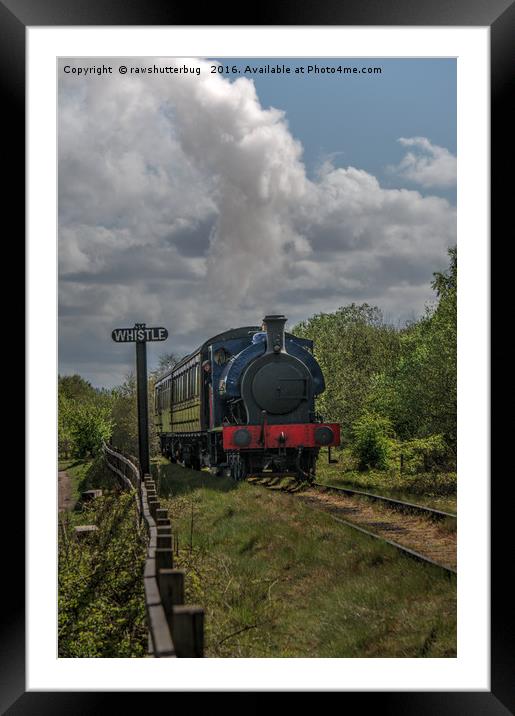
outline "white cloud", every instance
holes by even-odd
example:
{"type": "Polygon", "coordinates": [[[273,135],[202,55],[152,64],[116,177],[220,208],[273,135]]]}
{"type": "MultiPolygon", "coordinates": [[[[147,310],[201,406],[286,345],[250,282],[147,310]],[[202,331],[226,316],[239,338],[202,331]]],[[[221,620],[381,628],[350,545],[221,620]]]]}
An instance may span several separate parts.
{"type": "Polygon", "coordinates": [[[389,169],[398,174],[403,178],[425,187],[444,188],[455,186],[457,173],[457,158],[447,149],[431,143],[429,139],[423,137],[401,138],[397,140],[403,147],[412,147],[414,151],[408,151],[398,165],[389,169]]]}
{"type": "MultiPolygon", "coordinates": [[[[173,339],[167,349],[184,352],[212,334],[231,326],[259,323],[264,311],[285,312],[292,323],[321,310],[332,310],[353,300],[378,304],[393,316],[420,311],[431,294],[429,286],[432,272],[446,265],[446,248],[455,242],[456,212],[447,200],[404,189],[384,189],[373,175],[353,167],[337,168],[327,161],[313,181],[307,177],[302,160],[302,146],[290,132],[284,111],[262,108],[253,81],[243,78],[231,82],[207,70],[197,75],[91,77],[79,80],[68,74],[61,83],[59,101],[60,329],[62,370],[81,370],[92,377],[106,374],[105,366],[116,364],[118,347],[109,345],[112,327],[139,320],[167,326],[173,339]]],[[[400,140],[428,153],[435,163],[441,149],[421,139],[400,140]]],[[[205,62],[187,60],[205,70],[205,62]]]]}

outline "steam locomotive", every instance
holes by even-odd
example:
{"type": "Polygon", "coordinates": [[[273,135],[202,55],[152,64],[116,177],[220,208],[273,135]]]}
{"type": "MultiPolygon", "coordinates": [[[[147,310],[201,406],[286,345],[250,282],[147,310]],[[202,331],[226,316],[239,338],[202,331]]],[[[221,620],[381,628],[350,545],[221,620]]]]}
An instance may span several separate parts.
{"type": "Polygon", "coordinates": [[[325,385],[323,374],[313,354],[313,342],[285,332],[286,317],[282,315],[266,315],[261,326],[249,326],[229,330],[209,339],[165,374],[155,385],[155,422],[162,453],[172,460],[198,470],[205,466],[218,473],[227,469],[234,480],[243,480],[246,476],[269,472],[295,476],[300,481],[313,481],[315,473],[316,458],[321,447],[340,445],[340,426],[335,423],[325,423],[315,411],[315,397],[323,392],[325,385]]]}

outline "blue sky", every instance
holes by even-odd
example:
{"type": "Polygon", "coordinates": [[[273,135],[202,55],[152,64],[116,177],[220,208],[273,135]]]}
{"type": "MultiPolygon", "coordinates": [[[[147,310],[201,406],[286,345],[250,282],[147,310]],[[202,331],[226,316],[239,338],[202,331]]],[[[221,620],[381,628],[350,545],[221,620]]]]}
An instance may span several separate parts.
{"type": "MultiPolygon", "coordinates": [[[[217,58],[222,65],[247,64],[258,66],[286,64],[293,69],[291,75],[244,75],[253,79],[262,104],[266,108],[271,106],[285,110],[292,134],[302,142],[307,173],[312,177],[319,163],[328,155],[334,155],[333,162],[335,166],[351,165],[362,168],[378,177],[384,186],[399,187],[407,185],[385,168],[399,163],[404,151],[396,140],[400,137],[428,137],[433,144],[445,147],[456,155],[456,87],[457,75],[455,59],[401,59],[379,58],[304,59],[266,58],[217,58]],[[309,63],[324,66],[382,67],[382,74],[293,74],[294,67],[309,63]]],[[[455,202],[456,190],[437,188],[431,192],[455,202]]],[[[233,80],[235,75],[229,73],[226,77],[233,80]]]]}

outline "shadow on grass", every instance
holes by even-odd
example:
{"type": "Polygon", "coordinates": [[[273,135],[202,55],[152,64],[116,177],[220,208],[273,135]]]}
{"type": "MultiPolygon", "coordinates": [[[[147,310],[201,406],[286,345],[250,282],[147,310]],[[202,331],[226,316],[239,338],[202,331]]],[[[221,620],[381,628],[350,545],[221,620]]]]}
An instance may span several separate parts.
{"type": "Polygon", "coordinates": [[[92,461],[90,460],[79,460],[76,464],[77,466],[84,465],[85,470],[77,485],[78,499],[74,508],[74,512],[80,512],[84,509],[81,497],[82,493],[92,489],[102,489],[104,496],[111,493],[116,494],[123,490],[113,473],[109,471],[101,457],[98,457],[92,461]]]}
{"type": "Polygon", "coordinates": [[[171,464],[152,465],[152,472],[157,484],[159,495],[165,497],[182,495],[190,493],[198,489],[207,489],[220,492],[228,492],[237,488],[238,483],[227,477],[218,477],[213,475],[207,470],[196,471],[177,464],[171,464]]]}
{"type": "Polygon", "coordinates": [[[64,459],[63,457],[58,460],[59,466],[59,470],[63,470],[65,471],[76,467],[86,463],[88,460],[78,458],[72,459],[68,458],[64,459]]]}

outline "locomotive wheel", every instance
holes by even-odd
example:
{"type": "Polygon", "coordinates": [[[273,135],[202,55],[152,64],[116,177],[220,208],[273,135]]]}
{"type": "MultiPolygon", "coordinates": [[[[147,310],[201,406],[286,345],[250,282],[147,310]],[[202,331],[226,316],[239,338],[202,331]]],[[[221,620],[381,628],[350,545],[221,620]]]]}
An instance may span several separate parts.
{"type": "Polygon", "coordinates": [[[305,482],[312,484],[315,480],[315,462],[310,454],[304,454],[298,456],[297,460],[296,481],[300,483],[305,482]]]}
{"type": "Polygon", "coordinates": [[[230,472],[231,478],[235,481],[241,481],[245,479],[248,473],[248,472],[245,460],[239,455],[234,455],[231,460],[230,467],[230,472]]]}

